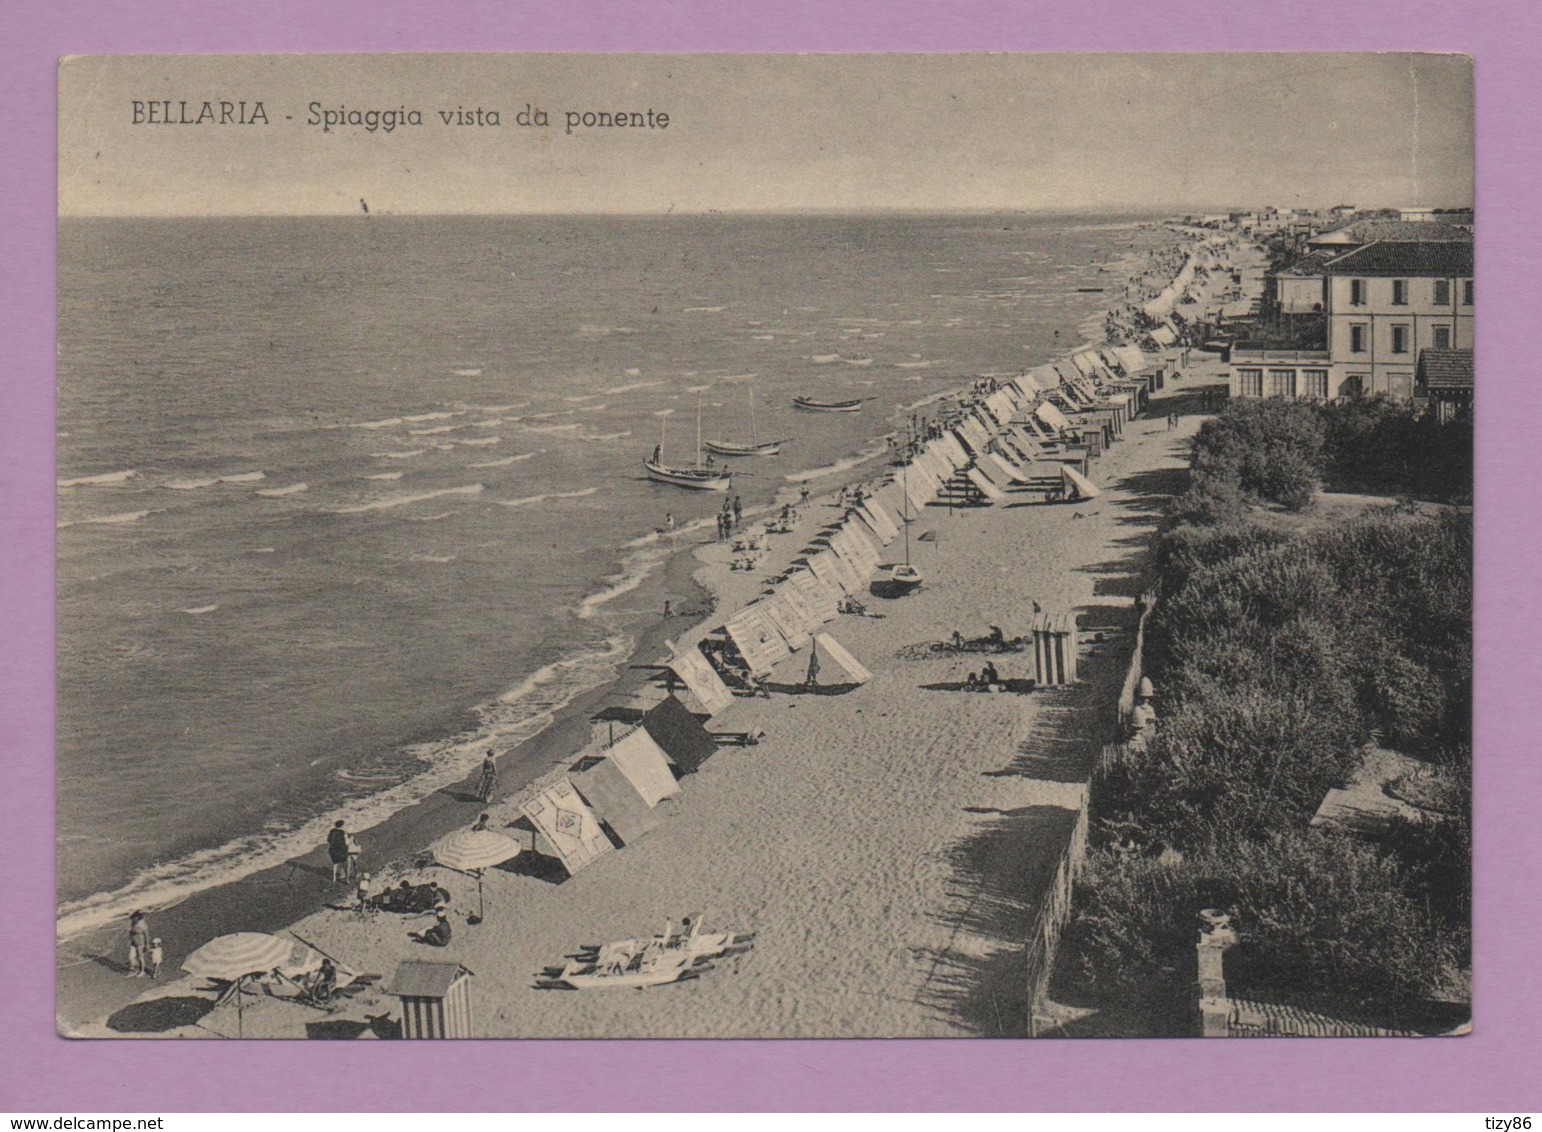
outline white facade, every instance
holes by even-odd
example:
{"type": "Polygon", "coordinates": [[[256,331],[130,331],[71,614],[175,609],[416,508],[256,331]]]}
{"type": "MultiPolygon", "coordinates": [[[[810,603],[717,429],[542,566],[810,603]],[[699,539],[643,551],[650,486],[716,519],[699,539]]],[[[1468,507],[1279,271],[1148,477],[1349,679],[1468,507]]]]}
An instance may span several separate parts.
{"type": "Polygon", "coordinates": [[[1333,368],[1343,376],[1339,383],[1348,393],[1384,394],[1398,400],[1412,399],[1419,351],[1426,348],[1465,349],[1473,346],[1473,290],[1471,278],[1397,277],[1334,275],[1329,278],[1329,353],[1333,368]]]}

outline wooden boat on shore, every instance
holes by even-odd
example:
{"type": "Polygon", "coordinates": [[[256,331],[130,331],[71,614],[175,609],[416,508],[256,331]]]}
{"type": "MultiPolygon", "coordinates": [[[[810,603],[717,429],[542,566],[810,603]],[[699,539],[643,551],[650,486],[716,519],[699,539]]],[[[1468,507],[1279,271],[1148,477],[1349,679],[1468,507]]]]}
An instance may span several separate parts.
{"type": "Polygon", "coordinates": [[[863,399],[858,399],[839,401],[824,401],[806,397],[795,397],[793,403],[796,408],[808,411],[831,412],[857,412],[861,410],[863,399]]]}
{"type": "Polygon", "coordinates": [[[781,441],[759,442],[755,422],[753,392],[750,398],[751,441],[747,444],[725,441],[706,441],[705,445],[708,450],[721,455],[741,457],[772,456],[779,454],[781,441]]]}
{"type": "Polygon", "coordinates": [[[701,462],[701,406],[698,394],[697,433],[697,462],[691,466],[676,466],[667,464],[663,461],[664,439],[664,426],[661,421],[661,441],[651,457],[643,461],[649,479],[690,489],[727,492],[731,485],[731,473],[725,469],[720,469],[701,462]]]}

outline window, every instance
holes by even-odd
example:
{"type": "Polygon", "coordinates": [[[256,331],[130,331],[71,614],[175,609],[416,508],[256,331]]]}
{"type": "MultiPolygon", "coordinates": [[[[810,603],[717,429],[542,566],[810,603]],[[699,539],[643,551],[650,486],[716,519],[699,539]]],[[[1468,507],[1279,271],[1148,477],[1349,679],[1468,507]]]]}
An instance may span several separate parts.
{"type": "Polygon", "coordinates": [[[1438,279],[1433,281],[1433,303],[1438,306],[1450,306],[1451,298],[1450,280],[1438,279]]]}
{"type": "Polygon", "coordinates": [[[1391,326],[1391,352],[1395,354],[1407,353],[1409,349],[1408,340],[1409,327],[1405,324],[1391,326]]]}
{"type": "Polygon", "coordinates": [[[1394,279],[1392,282],[1392,305],[1408,305],[1408,281],[1401,279],[1394,279]]]}
{"type": "Polygon", "coordinates": [[[1434,344],[1434,348],[1439,349],[1449,349],[1451,345],[1451,328],[1446,326],[1436,326],[1433,330],[1434,344]]]}
{"type": "Polygon", "coordinates": [[[1473,306],[1473,286],[1474,280],[1463,280],[1463,305],[1468,306],[1473,306]]]}
{"type": "Polygon", "coordinates": [[[1296,373],[1294,369],[1270,369],[1269,374],[1269,396],[1294,398],[1296,394],[1296,373]]]}
{"type": "Polygon", "coordinates": [[[1350,305],[1360,306],[1366,304],[1366,281],[1362,279],[1350,279],[1350,305]]]}
{"type": "Polygon", "coordinates": [[[1362,353],[1366,351],[1365,336],[1366,328],[1364,324],[1352,324],[1350,328],[1350,353],[1362,353]]]}
{"type": "Polygon", "coordinates": [[[1238,384],[1238,395],[1245,397],[1261,397],[1263,392],[1263,371],[1259,369],[1249,369],[1239,368],[1237,372],[1238,384]]]}
{"type": "Polygon", "coordinates": [[[1328,372],[1324,370],[1304,370],[1301,375],[1302,381],[1301,394],[1306,397],[1317,399],[1326,399],[1328,395],[1328,372]]]}
{"type": "Polygon", "coordinates": [[[1343,397],[1357,397],[1362,396],[1367,386],[1368,378],[1362,374],[1351,374],[1346,376],[1340,386],[1339,395],[1343,397]]]}
{"type": "Polygon", "coordinates": [[[1407,401],[1413,398],[1413,375],[1409,373],[1389,373],[1387,380],[1387,394],[1391,399],[1399,401],[1407,401]]]}

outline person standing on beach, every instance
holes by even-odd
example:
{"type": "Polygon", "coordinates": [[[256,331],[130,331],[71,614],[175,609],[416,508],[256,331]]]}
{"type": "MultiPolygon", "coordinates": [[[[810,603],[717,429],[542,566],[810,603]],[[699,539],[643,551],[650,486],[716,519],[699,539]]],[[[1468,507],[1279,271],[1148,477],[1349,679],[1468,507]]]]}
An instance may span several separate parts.
{"type": "Polygon", "coordinates": [[[131,916],[129,926],[129,969],[125,977],[146,977],[149,960],[150,936],[145,914],[140,911],[134,911],[131,916]]]}
{"type": "Polygon", "coordinates": [[[809,491],[806,485],[800,488],[800,494],[801,504],[806,507],[809,501],[809,491]]]}
{"type": "Polygon", "coordinates": [[[739,526],[742,521],[742,507],[740,497],[735,495],[732,501],[732,509],[735,526],[739,526]]]}
{"type": "Polygon", "coordinates": [[[349,861],[348,836],[342,820],[337,820],[327,836],[328,854],[332,868],[332,879],[334,883],[340,882],[344,877],[349,861]]]}
{"type": "Polygon", "coordinates": [[[483,760],[478,788],[478,795],[483,804],[487,804],[491,802],[498,783],[498,771],[494,752],[490,749],[486,754],[483,760]]]}
{"type": "Polygon", "coordinates": [[[672,535],[674,533],[676,526],[674,518],[671,512],[666,512],[665,527],[666,532],[672,535]]]}

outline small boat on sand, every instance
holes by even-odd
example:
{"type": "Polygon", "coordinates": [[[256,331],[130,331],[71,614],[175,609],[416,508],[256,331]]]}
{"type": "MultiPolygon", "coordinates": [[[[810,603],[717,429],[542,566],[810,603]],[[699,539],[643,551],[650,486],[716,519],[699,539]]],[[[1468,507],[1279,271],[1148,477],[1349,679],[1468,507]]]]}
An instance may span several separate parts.
{"type": "Polygon", "coordinates": [[[857,412],[861,409],[863,398],[840,401],[824,401],[806,397],[795,397],[793,403],[796,408],[808,411],[835,412],[857,412]]]}

